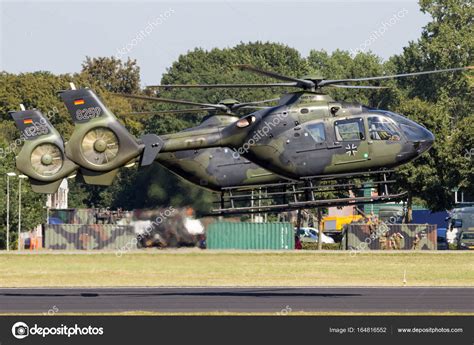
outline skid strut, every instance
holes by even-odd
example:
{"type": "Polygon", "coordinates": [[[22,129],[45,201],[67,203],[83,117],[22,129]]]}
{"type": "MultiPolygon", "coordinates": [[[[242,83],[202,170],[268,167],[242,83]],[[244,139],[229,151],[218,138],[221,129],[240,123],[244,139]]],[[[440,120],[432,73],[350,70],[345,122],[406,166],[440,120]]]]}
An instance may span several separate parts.
{"type": "Polygon", "coordinates": [[[227,187],[222,190],[219,201],[214,202],[220,207],[211,211],[213,215],[260,213],[270,213],[319,207],[327,207],[378,203],[401,200],[406,196],[405,192],[397,194],[390,194],[388,186],[396,182],[391,176],[394,170],[380,170],[382,171],[364,172],[358,173],[307,177],[298,181],[288,181],[261,186],[247,186],[227,187]],[[379,195],[371,195],[372,188],[377,189],[379,195]],[[254,193],[260,188],[264,193],[254,193]]]}

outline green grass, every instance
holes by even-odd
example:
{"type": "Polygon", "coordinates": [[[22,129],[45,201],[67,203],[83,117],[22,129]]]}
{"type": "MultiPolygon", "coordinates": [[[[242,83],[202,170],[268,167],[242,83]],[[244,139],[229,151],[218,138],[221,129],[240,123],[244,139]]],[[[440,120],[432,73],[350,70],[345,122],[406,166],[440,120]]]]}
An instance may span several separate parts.
{"type": "Polygon", "coordinates": [[[325,252],[309,251],[287,252],[220,252],[187,250],[183,251],[154,251],[128,253],[119,258],[113,253],[76,254],[72,253],[59,253],[26,254],[22,255],[1,253],[0,258],[0,287],[71,287],[140,286],[402,286],[405,269],[406,271],[407,286],[474,286],[474,252],[373,252],[359,253],[353,257],[346,252],[325,252]]]}

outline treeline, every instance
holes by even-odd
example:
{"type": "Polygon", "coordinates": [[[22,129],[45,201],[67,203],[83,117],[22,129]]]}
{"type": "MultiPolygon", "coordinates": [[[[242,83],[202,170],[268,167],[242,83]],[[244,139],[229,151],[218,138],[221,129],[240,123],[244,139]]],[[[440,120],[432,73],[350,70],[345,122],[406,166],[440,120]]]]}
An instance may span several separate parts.
{"type": "MultiPolygon", "coordinates": [[[[331,53],[321,50],[312,50],[307,57],[302,57],[297,50],[282,44],[267,42],[242,43],[232,48],[205,50],[197,48],[181,56],[171,65],[158,83],[222,83],[269,82],[266,78],[235,70],[232,65],[245,63],[292,76],[318,75],[332,79],[382,75],[473,65],[474,43],[474,10],[469,1],[455,0],[421,0],[420,5],[422,11],[431,15],[433,19],[423,30],[421,37],[404,48],[402,53],[384,61],[370,52],[352,55],[347,51],[337,50],[331,53]]],[[[401,178],[398,188],[410,191],[409,198],[425,205],[433,210],[447,209],[453,205],[452,188],[457,187],[474,196],[473,185],[474,135],[472,77],[471,72],[424,76],[382,82],[390,89],[371,90],[327,89],[328,93],[338,100],[354,101],[403,114],[426,126],[436,135],[436,142],[430,152],[400,169],[401,178]]],[[[6,200],[6,172],[14,171],[14,157],[21,147],[14,142],[20,136],[7,112],[18,109],[21,102],[28,108],[37,108],[46,114],[67,141],[74,127],[65,108],[57,95],[58,90],[69,88],[70,81],[78,86],[93,88],[132,133],[137,136],[145,132],[161,134],[178,131],[197,124],[205,114],[173,115],[149,117],[123,115],[133,110],[171,109],[170,105],[144,104],[138,101],[129,101],[112,96],[109,92],[146,93],[140,86],[140,68],[134,60],[123,61],[106,57],[88,58],[83,62],[81,73],[57,75],[47,72],[17,74],[0,73],[0,153],[0,199],[6,200]]],[[[142,170],[123,169],[110,188],[78,184],[70,179],[70,207],[120,207],[128,209],[172,205],[176,207],[191,205],[201,213],[210,209],[211,194],[178,178],[158,165],[142,170]]],[[[272,98],[281,94],[282,89],[182,89],[162,92],[160,96],[202,102],[215,102],[227,98],[249,101],[272,98]]],[[[27,229],[45,220],[44,196],[33,194],[27,183],[23,189],[23,228],[27,229]]],[[[11,179],[11,227],[16,230],[17,208],[17,179],[11,179]]],[[[6,202],[0,204],[0,248],[5,235],[6,202]]]]}

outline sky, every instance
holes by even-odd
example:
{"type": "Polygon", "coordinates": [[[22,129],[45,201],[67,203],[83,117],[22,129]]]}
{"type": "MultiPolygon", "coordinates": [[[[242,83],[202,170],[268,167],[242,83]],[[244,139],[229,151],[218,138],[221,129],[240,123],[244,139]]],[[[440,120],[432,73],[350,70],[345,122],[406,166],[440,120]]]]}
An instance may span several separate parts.
{"type": "Polygon", "coordinates": [[[197,47],[206,49],[231,47],[241,42],[266,41],[283,43],[298,50],[303,56],[307,56],[310,50],[324,49],[329,52],[339,49],[353,52],[370,50],[384,59],[401,52],[408,42],[419,39],[423,26],[429,22],[430,17],[420,12],[417,2],[412,0],[392,1],[358,1],[354,0],[338,1],[224,1],[120,1],[104,0],[95,2],[59,1],[0,1],[0,70],[15,73],[44,70],[59,74],[79,72],[85,57],[112,56],[136,59],[141,69],[142,85],[157,84],[168,67],[182,54],[197,47]]]}

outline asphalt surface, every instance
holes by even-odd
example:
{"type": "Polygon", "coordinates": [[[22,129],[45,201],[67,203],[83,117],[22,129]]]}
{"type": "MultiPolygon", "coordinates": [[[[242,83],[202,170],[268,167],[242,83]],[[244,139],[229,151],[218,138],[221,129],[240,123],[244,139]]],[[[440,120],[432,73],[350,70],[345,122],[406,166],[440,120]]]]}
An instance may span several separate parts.
{"type": "Polygon", "coordinates": [[[273,288],[90,288],[0,289],[0,313],[34,313],[103,312],[145,311],[164,312],[265,312],[285,314],[298,311],[315,312],[333,311],[338,312],[474,312],[474,288],[410,288],[406,287],[396,288],[340,288],[289,288],[275,287],[273,288]]]}

